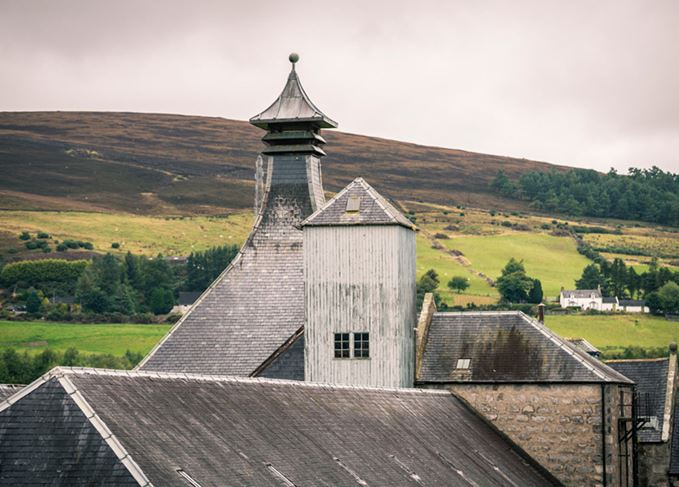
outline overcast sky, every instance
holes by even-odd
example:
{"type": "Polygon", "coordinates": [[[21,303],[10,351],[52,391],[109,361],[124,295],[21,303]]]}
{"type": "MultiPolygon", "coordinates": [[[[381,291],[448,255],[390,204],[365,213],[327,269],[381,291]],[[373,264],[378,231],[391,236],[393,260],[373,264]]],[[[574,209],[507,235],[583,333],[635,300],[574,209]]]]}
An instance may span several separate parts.
{"type": "Polygon", "coordinates": [[[679,172],[679,0],[502,1],[289,1],[126,1],[0,0],[0,110],[102,110],[177,113],[246,119],[265,108],[280,92],[290,67],[286,57],[292,50],[301,54],[298,71],[309,97],[345,131],[420,143],[601,169],[656,165],[679,172]]]}

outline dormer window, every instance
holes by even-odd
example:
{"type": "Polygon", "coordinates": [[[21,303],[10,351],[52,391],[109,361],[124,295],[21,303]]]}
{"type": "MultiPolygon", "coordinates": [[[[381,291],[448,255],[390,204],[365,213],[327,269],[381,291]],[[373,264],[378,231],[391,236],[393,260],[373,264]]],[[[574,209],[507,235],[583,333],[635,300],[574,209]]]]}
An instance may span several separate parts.
{"type": "Polygon", "coordinates": [[[346,207],[346,212],[359,212],[361,199],[360,196],[349,196],[346,207]]]}

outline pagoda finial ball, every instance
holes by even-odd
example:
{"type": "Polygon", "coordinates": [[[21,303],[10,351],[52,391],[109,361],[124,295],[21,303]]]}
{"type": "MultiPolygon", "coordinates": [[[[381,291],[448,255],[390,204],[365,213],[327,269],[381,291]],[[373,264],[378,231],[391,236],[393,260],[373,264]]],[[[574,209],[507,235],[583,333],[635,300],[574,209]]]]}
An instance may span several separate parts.
{"type": "Polygon", "coordinates": [[[676,353],[677,351],[677,343],[675,342],[671,342],[669,345],[669,349],[671,353],[676,353]]]}
{"type": "Polygon", "coordinates": [[[298,62],[299,60],[299,56],[298,54],[293,52],[289,56],[289,61],[294,64],[298,62]]]}

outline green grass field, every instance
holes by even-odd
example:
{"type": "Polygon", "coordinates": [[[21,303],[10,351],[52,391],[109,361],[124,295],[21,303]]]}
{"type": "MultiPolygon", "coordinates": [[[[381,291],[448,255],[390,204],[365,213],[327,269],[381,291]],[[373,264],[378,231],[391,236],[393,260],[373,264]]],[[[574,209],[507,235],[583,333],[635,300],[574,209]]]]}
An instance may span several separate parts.
{"type": "Polygon", "coordinates": [[[461,250],[474,269],[482,272],[495,280],[500,274],[502,269],[511,257],[524,261],[528,275],[541,280],[545,299],[555,299],[563,285],[566,288],[574,286],[574,281],[580,277],[583,269],[590,261],[578,253],[574,239],[563,237],[557,237],[540,233],[511,232],[507,234],[486,236],[463,236],[441,241],[447,248],[461,250]]]}
{"type": "MultiPolygon", "coordinates": [[[[242,212],[222,217],[154,217],[117,213],[0,211],[0,227],[5,235],[18,235],[23,231],[28,231],[32,234],[38,231],[48,232],[55,240],[73,239],[88,241],[94,243],[94,250],[100,252],[113,251],[110,246],[114,242],[121,243],[118,252],[142,253],[148,255],[186,255],[195,250],[204,250],[213,246],[229,244],[242,244],[250,230],[254,220],[252,212],[242,212]]],[[[17,247],[24,244],[17,238],[14,243],[17,247]]],[[[52,252],[52,256],[59,257],[59,252],[52,252]]],[[[2,240],[7,246],[7,236],[2,240]]]]}
{"type": "Polygon", "coordinates": [[[603,351],[615,352],[631,346],[646,348],[665,348],[672,342],[679,342],[679,323],[648,315],[622,314],[618,315],[546,315],[545,324],[562,337],[571,338],[584,338],[603,351]]]}
{"type": "Polygon", "coordinates": [[[458,304],[465,304],[469,301],[473,301],[478,304],[495,302],[499,297],[497,290],[457,261],[454,257],[441,250],[432,248],[430,240],[419,234],[417,240],[417,274],[418,278],[428,270],[433,268],[438,272],[441,284],[439,290],[443,298],[449,305],[458,304]],[[469,279],[470,286],[464,293],[460,294],[453,292],[447,287],[447,282],[454,276],[462,276],[469,279]]]}
{"type": "Polygon", "coordinates": [[[82,353],[98,353],[122,356],[127,350],[145,354],[162,338],[172,325],[104,324],[74,324],[35,322],[0,321],[0,348],[14,348],[20,351],[39,352],[47,348],[62,352],[72,346],[82,353]]]}

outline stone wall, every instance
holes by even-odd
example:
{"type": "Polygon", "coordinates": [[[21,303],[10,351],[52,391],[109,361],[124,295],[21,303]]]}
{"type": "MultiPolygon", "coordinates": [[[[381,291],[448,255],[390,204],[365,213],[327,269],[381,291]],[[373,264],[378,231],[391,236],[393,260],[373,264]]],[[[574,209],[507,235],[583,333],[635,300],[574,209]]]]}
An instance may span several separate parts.
{"type": "MultiPolygon", "coordinates": [[[[459,383],[446,386],[466,401],[566,485],[571,486],[603,486],[601,405],[601,386],[597,384],[463,384],[459,383]]],[[[617,428],[620,407],[619,386],[608,385],[606,395],[607,486],[627,485],[620,478],[618,461],[617,428]]]]}
{"type": "Polygon", "coordinates": [[[657,486],[668,485],[668,473],[671,451],[669,442],[660,442],[658,443],[639,443],[638,453],[639,455],[639,486],[657,486]]]}

